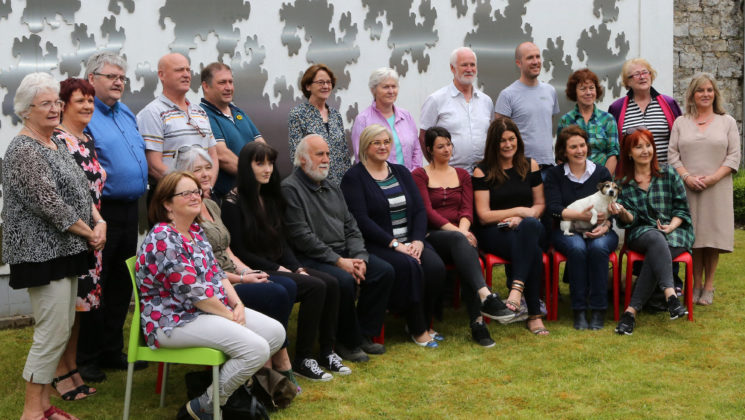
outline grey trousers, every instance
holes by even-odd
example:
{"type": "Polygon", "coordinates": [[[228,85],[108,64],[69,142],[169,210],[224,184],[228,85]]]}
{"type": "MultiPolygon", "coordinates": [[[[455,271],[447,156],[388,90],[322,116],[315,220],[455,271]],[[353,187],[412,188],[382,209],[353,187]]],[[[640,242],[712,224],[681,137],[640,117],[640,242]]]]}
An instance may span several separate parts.
{"type": "Polygon", "coordinates": [[[60,359],[67,345],[75,318],[75,304],[77,296],[77,276],[73,276],[51,281],[48,285],[28,288],[28,292],[35,322],[33,342],[28,354],[22,377],[29,382],[39,384],[47,384],[51,383],[60,359]]]}
{"type": "Polygon", "coordinates": [[[672,260],[684,252],[683,248],[670,247],[664,234],[657,230],[649,230],[633,241],[629,242],[629,248],[646,256],[636,281],[629,306],[639,312],[652,295],[657,286],[662,290],[674,287],[673,281],[672,260]]]}
{"type": "MultiPolygon", "coordinates": [[[[285,338],[285,330],[281,323],[259,312],[245,308],[246,325],[244,326],[220,316],[202,313],[193,321],[174,328],[169,337],[159,329],[157,333],[161,348],[208,347],[220,350],[231,358],[220,368],[219,385],[220,405],[224,405],[231,394],[261,368],[270,357],[281,348],[285,338]]],[[[211,384],[207,391],[203,407],[211,407],[213,391],[212,387],[216,384],[211,384]]]]}

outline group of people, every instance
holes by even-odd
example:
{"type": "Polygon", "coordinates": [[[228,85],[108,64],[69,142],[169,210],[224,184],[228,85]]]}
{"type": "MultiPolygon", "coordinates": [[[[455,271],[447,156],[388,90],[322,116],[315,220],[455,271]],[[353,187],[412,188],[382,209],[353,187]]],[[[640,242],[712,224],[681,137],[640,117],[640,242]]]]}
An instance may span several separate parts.
{"type": "MultiPolygon", "coordinates": [[[[351,129],[351,155],[340,112],[327,103],[336,83],[333,71],[323,63],[310,66],[299,81],[306,101],[292,109],[288,119],[291,173],[282,181],[277,165],[279,154],[266,141],[249,117],[232,102],[234,89],[230,66],[212,62],[200,71],[203,98],[198,105],[188,101],[192,70],[186,56],[167,53],[157,64],[163,92],[135,116],[120,100],[126,81],[126,61],[111,52],[95,53],[86,64],[86,78],[58,82],[44,72],[24,77],[13,101],[24,128],[11,142],[3,161],[3,260],[10,265],[10,286],[28,289],[36,326],[23,375],[27,384],[23,420],[75,418],[50,404],[52,390],[67,400],[80,400],[98,392],[85,383],[105,380],[103,368],[126,369],[122,331],[133,289],[124,260],[136,254],[136,278],[144,340],[151,348],[203,346],[221,350],[231,358],[221,369],[218,386],[221,404],[262,366],[272,367],[299,387],[295,374],[318,382],[353,373],[344,361],[363,362],[386,350],[378,341],[387,311],[403,316],[410,340],[423,348],[438,348],[445,338],[434,329],[433,319],[440,319],[446,264],[453,265],[461,281],[472,339],[483,347],[495,346],[483,317],[504,323],[524,318],[529,332],[548,336],[541,309],[542,254],[552,247],[565,255],[575,329],[603,329],[607,305],[608,259],[620,241],[612,223],[626,230],[626,246],[645,255],[630,302],[615,330],[618,334],[632,334],[637,314],[657,289],[662,292],[672,320],[688,313],[679,300],[672,259],[686,250],[693,252],[694,300],[701,305],[712,304],[718,254],[733,251],[732,175],[740,165],[739,137],[734,119],[726,115],[715,79],[703,73],[691,79],[683,114],[674,99],[651,88],[657,73],[645,59],[631,59],[622,66],[623,84],[630,90],[604,113],[595,104],[604,92],[597,76],[587,68],[572,73],[565,94],[577,105],[560,118],[554,146],[552,123],[559,111],[556,90],[537,79],[542,67],[539,47],[529,41],[516,47],[515,62],[521,77],[502,91],[495,102],[476,87],[477,57],[469,47],[456,48],[449,60],[454,80],[424,100],[418,126],[409,112],[397,106],[398,74],[387,67],[372,72],[368,83],[374,102],[357,116],[351,129]],[[479,254],[488,252],[509,260],[505,301],[486,286],[479,254]],[[598,184],[615,180],[621,195],[608,208],[573,210],[569,205],[596,192],[598,184]],[[138,247],[138,200],[148,190],[150,232],[138,247]],[[300,302],[294,359],[287,352],[287,322],[295,302],[300,302]],[[558,221],[596,221],[589,230],[566,233],[558,229],[558,221]]],[[[212,388],[184,406],[194,419],[211,418],[212,388]]]]}

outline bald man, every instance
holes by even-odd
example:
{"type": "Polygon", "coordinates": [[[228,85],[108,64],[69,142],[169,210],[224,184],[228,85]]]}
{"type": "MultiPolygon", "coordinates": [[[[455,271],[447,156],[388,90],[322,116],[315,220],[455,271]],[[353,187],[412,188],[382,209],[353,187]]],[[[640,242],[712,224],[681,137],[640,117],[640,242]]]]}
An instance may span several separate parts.
{"type": "Polygon", "coordinates": [[[532,41],[519,44],[515,51],[515,62],[520,72],[520,78],[503,90],[499,95],[494,107],[494,112],[496,117],[504,116],[512,119],[517,125],[524,143],[526,156],[537,161],[543,171],[554,164],[552,119],[559,111],[557,94],[552,86],[538,80],[542,66],[540,49],[532,41]]]}
{"type": "Polygon", "coordinates": [[[158,61],[158,76],[163,88],[161,94],[137,114],[137,120],[140,132],[145,141],[146,153],[150,183],[152,187],[166,174],[171,170],[176,155],[180,149],[187,149],[197,147],[207,150],[212,160],[212,183],[216,181],[219,166],[215,140],[212,133],[209,119],[205,111],[197,104],[190,103],[186,97],[191,85],[191,71],[189,60],[180,53],[172,53],[164,56],[158,61]]]}

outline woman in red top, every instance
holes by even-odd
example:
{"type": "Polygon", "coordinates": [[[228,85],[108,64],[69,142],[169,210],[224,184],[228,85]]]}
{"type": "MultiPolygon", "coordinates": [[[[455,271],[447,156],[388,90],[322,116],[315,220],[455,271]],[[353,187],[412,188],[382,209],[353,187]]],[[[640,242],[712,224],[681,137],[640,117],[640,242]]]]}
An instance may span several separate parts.
{"type": "Polygon", "coordinates": [[[423,199],[429,224],[427,239],[445,262],[453,263],[467,291],[464,295],[469,314],[473,339],[482,346],[491,347],[495,344],[483,322],[482,315],[503,322],[513,318],[515,314],[502,303],[497,294],[493,293],[486,287],[480,266],[476,238],[469,230],[473,219],[473,192],[470,176],[464,169],[451,167],[449,163],[453,150],[450,133],[442,127],[432,127],[425,132],[425,147],[430,165],[414,170],[412,174],[423,199]]]}

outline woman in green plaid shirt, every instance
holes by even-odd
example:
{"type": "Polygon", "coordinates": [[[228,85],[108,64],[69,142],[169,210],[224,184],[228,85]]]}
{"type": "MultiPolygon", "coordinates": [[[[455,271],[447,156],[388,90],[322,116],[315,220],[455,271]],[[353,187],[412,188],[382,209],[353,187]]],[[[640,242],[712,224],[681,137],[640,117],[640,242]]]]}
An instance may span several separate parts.
{"type": "Polygon", "coordinates": [[[644,127],[635,127],[625,136],[620,153],[622,192],[618,203],[609,205],[609,212],[618,216],[619,226],[627,229],[626,240],[629,248],[646,256],[641,268],[631,300],[615,330],[619,334],[631,335],[635,325],[635,317],[658,286],[664,291],[671,320],[687,315],[687,310],[681,304],[675,292],[673,283],[672,260],[679,255],[691,249],[694,239],[692,224],[684,186],[676,171],[666,164],[660,167],[652,133],[644,127]]]}

